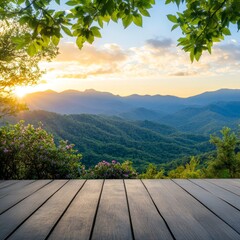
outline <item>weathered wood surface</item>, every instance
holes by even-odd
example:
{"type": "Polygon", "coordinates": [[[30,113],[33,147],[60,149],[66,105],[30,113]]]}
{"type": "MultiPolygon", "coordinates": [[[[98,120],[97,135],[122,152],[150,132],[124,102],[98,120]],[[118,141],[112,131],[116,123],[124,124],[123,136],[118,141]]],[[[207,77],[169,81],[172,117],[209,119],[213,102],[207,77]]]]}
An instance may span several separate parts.
{"type": "Polygon", "coordinates": [[[148,240],[155,239],[178,240],[233,239],[240,240],[240,193],[240,179],[224,179],[187,180],[177,179],[175,180],[57,180],[19,181],[0,181],[0,239],[32,239],[36,240],[43,239],[106,239],[129,239],[148,240]]]}

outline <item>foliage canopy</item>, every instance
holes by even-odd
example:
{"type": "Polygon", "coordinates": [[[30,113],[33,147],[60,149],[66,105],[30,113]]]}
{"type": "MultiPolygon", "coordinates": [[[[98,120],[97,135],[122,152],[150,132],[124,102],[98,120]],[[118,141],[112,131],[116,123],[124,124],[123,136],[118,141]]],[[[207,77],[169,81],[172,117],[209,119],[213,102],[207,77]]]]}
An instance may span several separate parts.
{"type": "MultiPolygon", "coordinates": [[[[121,20],[124,27],[126,28],[132,23],[138,26],[142,26],[142,18],[151,16],[148,11],[155,4],[155,0],[69,0],[63,3],[58,0],[3,0],[0,4],[0,19],[5,20],[16,17],[20,24],[26,24],[31,28],[31,32],[27,34],[24,38],[15,38],[15,42],[20,46],[28,45],[28,53],[32,55],[42,50],[42,46],[47,46],[52,43],[56,46],[58,45],[63,33],[76,38],[76,43],[80,49],[86,41],[91,44],[96,37],[101,37],[100,29],[107,23],[111,21],[117,22],[121,20]],[[69,10],[55,10],[50,7],[53,2],[64,5],[62,8],[69,10]]],[[[240,0],[166,0],[165,4],[175,3],[176,5],[184,4],[184,11],[175,13],[177,15],[168,15],[168,19],[174,23],[172,30],[176,28],[180,28],[184,37],[179,38],[179,45],[182,46],[184,51],[189,52],[191,60],[199,60],[203,51],[208,50],[211,54],[211,50],[213,43],[223,40],[225,36],[232,34],[229,29],[230,24],[236,25],[238,30],[240,29],[240,0]]]]}
{"type": "Polygon", "coordinates": [[[26,109],[26,106],[20,103],[13,94],[13,90],[14,90],[16,86],[23,86],[36,84],[40,78],[43,72],[39,67],[39,62],[45,59],[49,60],[57,55],[57,48],[51,45],[44,47],[42,47],[42,51],[33,56],[29,56],[28,45],[19,47],[12,39],[19,39],[23,38],[27,36],[27,34],[30,39],[29,28],[25,25],[21,27],[16,20],[12,20],[8,22],[12,25],[7,25],[5,21],[0,21],[0,117],[6,115],[10,115],[18,112],[22,110],[26,109]]]}

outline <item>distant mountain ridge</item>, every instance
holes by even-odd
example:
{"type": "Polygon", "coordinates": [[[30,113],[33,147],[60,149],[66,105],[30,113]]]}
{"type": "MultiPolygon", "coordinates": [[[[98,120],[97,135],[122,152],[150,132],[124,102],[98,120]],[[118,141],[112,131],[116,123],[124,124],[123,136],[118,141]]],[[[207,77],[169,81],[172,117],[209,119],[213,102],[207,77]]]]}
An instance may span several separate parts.
{"type": "Polygon", "coordinates": [[[94,114],[100,114],[98,113],[106,114],[119,113],[124,112],[138,108],[145,108],[147,109],[166,113],[178,111],[186,107],[195,105],[200,106],[218,102],[240,101],[240,89],[222,89],[211,92],[207,92],[191,97],[183,98],[167,95],[166,96],[160,95],[138,95],[136,94],[125,97],[123,97],[106,92],[99,92],[92,89],[89,89],[83,92],[72,90],[67,90],[60,93],[52,91],[38,92],[27,95],[23,100],[27,103],[31,110],[35,110],[37,109],[51,111],[64,114],[75,113],[86,113],[90,112],[94,114]]]}
{"type": "Polygon", "coordinates": [[[105,92],[99,92],[91,89],[82,92],[74,90],[69,90],[59,93],[52,91],[40,92],[29,94],[23,99],[27,104],[31,110],[43,110],[51,112],[55,112],[61,114],[92,114],[114,116],[118,116],[125,119],[132,120],[148,120],[176,127],[182,131],[208,134],[221,128],[226,125],[235,126],[240,123],[239,107],[240,109],[240,89],[222,89],[215,91],[207,92],[194,96],[186,98],[182,98],[174,96],[151,95],[139,95],[135,94],[125,97],[105,92]]]}

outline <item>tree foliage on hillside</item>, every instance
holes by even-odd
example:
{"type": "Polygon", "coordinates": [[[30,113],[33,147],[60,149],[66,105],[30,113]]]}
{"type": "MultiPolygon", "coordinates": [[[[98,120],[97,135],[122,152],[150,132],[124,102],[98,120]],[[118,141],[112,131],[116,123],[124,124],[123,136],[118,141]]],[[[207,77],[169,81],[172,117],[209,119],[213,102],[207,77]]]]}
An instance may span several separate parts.
{"type": "Polygon", "coordinates": [[[25,105],[20,103],[16,97],[13,93],[14,89],[18,86],[24,86],[36,84],[40,78],[43,72],[38,65],[41,60],[49,60],[57,55],[57,48],[50,45],[42,46],[42,51],[38,53],[31,57],[28,53],[28,46],[21,46],[21,49],[12,39],[24,38],[28,37],[30,40],[29,28],[25,26],[20,26],[16,20],[11,20],[7,25],[5,21],[0,21],[0,116],[11,115],[16,113],[27,108],[25,105]]]}
{"type": "Polygon", "coordinates": [[[36,124],[38,120],[42,121],[47,130],[54,134],[57,139],[67,139],[75,144],[76,148],[84,155],[82,161],[87,167],[94,166],[101,160],[111,161],[114,159],[122,163],[126,159],[131,160],[138,171],[142,171],[148,163],[156,163],[154,164],[164,163],[184,156],[195,155],[202,153],[209,150],[211,146],[208,142],[208,137],[200,135],[185,134],[177,131],[173,128],[168,128],[164,125],[154,123],[154,127],[150,125],[139,122],[125,120],[120,118],[85,114],[73,115],[62,115],[41,111],[34,111],[21,114],[18,119],[24,119],[27,123],[36,124]]]}
{"type": "Polygon", "coordinates": [[[150,178],[154,179],[159,178],[240,178],[240,140],[236,134],[232,132],[230,128],[224,127],[220,132],[221,136],[210,135],[210,142],[215,145],[216,149],[216,154],[209,153],[208,159],[205,159],[204,164],[200,165],[199,157],[191,157],[190,161],[183,165],[181,164],[169,171],[164,173],[164,167],[162,164],[160,170],[157,169],[156,165],[150,164],[148,166],[145,173],[138,176],[141,178],[150,178]]]}
{"type": "Polygon", "coordinates": [[[211,160],[208,167],[207,171],[207,175],[209,175],[209,177],[216,177],[235,178],[240,177],[240,155],[239,148],[240,140],[234,132],[233,131],[232,133],[230,128],[225,127],[221,131],[222,136],[221,137],[215,136],[211,136],[211,143],[215,145],[216,147],[217,154],[216,158],[211,160]]]}
{"type": "MultiPolygon", "coordinates": [[[[3,0],[0,4],[0,16],[3,20],[18,16],[18,21],[22,24],[27,24],[31,29],[31,33],[30,37],[15,39],[18,45],[28,45],[28,52],[32,55],[42,50],[42,46],[48,45],[52,43],[57,46],[62,35],[63,32],[68,35],[76,38],[76,43],[80,49],[86,41],[91,44],[96,37],[101,37],[100,29],[104,27],[104,23],[112,21],[117,22],[120,20],[125,28],[132,23],[138,26],[142,26],[142,18],[151,16],[148,11],[155,4],[155,0],[83,0],[70,0],[64,3],[59,0],[3,0]],[[63,10],[54,10],[51,4],[54,2],[60,5],[63,10]]],[[[168,15],[169,20],[174,23],[173,29],[180,27],[184,36],[179,39],[179,43],[185,51],[190,52],[191,60],[199,60],[203,50],[211,51],[213,42],[220,41],[226,36],[231,34],[229,28],[230,24],[236,24],[238,31],[240,28],[240,4],[238,0],[166,0],[165,4],[175,3],[176,5],[184,4],[184,12],[177,12],[176,15],[168,15]]]]}

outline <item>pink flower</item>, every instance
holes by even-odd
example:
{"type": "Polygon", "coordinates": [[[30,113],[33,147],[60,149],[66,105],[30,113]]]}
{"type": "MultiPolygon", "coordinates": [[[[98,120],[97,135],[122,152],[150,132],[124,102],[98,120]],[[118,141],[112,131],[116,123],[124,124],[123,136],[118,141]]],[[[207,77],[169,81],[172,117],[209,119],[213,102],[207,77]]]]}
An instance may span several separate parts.
{"type": "Polygon", "coordinates": [[[9,151],[9,150],[5,148],[3,152],[6,153],[10,152],[9,151]]]}

